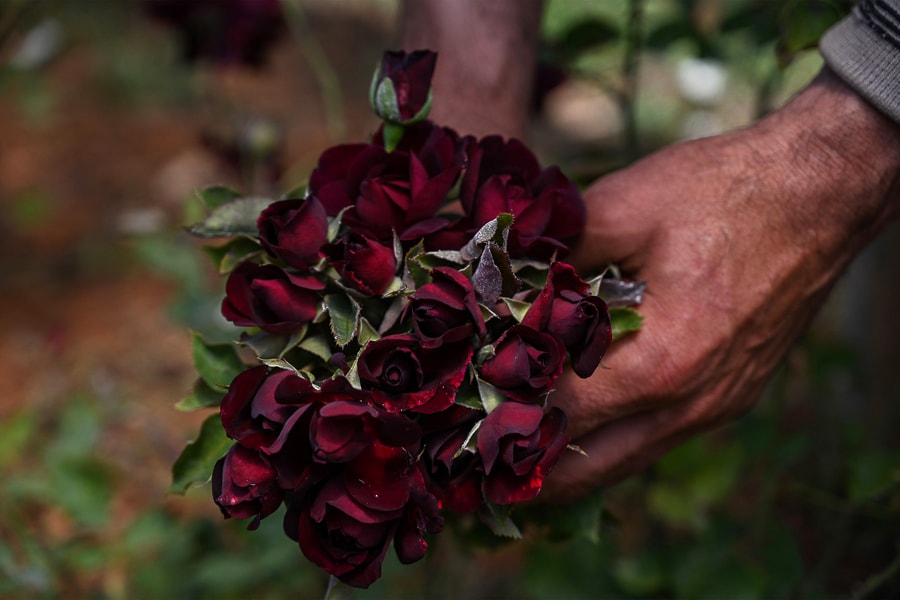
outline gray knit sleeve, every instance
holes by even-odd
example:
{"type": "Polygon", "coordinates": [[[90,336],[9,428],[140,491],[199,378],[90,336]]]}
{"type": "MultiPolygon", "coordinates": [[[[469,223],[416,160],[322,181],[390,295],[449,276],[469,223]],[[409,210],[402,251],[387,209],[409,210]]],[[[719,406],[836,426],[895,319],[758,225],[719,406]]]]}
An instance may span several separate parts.
{"type": "Polygon", "coordinates": [[[828,66],[840,77],[864,97],[894,120],[900,123],[900,0],[862,0],[846,18],[826,32],[820,42],[820,50],[828,66]]]}

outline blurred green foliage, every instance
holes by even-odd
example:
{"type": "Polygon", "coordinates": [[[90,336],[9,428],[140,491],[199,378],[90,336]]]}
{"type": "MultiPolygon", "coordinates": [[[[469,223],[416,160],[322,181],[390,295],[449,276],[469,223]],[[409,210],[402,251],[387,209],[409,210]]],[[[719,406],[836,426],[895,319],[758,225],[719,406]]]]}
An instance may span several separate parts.
{"type": "MultiPolygon", "coordinates": [[[[351,598],[403,598],[640,599],[900,597],[900,439],[878,433],[862,407],[872,396],[874,376],[865,368],[869,350],[851,336],[814,330],[794,351],[754,412],[723,430],[688,441],[648,471],[574,507],[532,509],[573,534],[569,541],[543,538],[540,524],[519,541],[490,548],[470,547],[468,538],[447,531],[434,539],[427,558],[406,567],[389,554],[384,578],[367,591],[346,591],[351,598]]],[[[328,582],[282,533],[279,515],[272,515],[254,533],[217,517],[206,487],[164,500],[165,489],[141,489],[141,472],[125,470],[103,444],[106,432],[122,425],[108,399],[82,392],[59,406],[25,406],[0,422],[0,597],[19,599],[322,598],[328,582]],[[137,489],[141,499],[138,511],[127,510],[137,489]]],[[[728,69],[730,91],[720,110],[740,104],[749,89],[755,101],[747,116],[762,113],[799,87],[820,65],[814,53],[804,51],[827,26],[847,10],[847,2],[804,0],[645,0],[640,23],[628,22],[635,0],[597,1],[547,0],[545,54],[571,74],[612,92],[619,89],[623,53],[636,38],[641,59],[671,65],[680,57],[715,57],[728,69]],[[625,35],[630,27],[639,27],[637,37],[625,35]]],[[[105,65],[98,85],[113,102],[187,102],[191,99],[190,72],[159,57],[158,38],[116,39],[122,20],[134,19],[129,3],[103,2],[86,12],[80,3],[60,0],[42,4],[71,36],[59,52],[86,40],[94,58],[105,65]]],[[[214,315],[221,290],[211,284],[205,258],[184,236],[162,231],[133,240],[134,255],[142,268],[168,276],[180,289],[171,314],[212,340],[227,339],[214,315]]],[[[625,100],[636,104],[641,153],[675,139],[678,99],[673,90],[639,90],[625,100]]],[[[0,92],[15,98],[23,115],[38,125],[52,113],[53,93],[40,67],[26,71],[0,68],[0,92]]],[[[562,156],[589,178],[623,161],[620,142],[599,149],[580,149],[582,157],[562,156]]],[[[0,50],[11,47],[21,27],[33,25],[41,14],[29,11],[15,24],[9,17],[27,5],[24,0],[0,0],[0,50]]],[[[16,226],[29,228],[48,208],[41,191],[27,192],[11,205],[16,226]]],[[[899,423],[900,389],[891,389],[881,420],[899,423]]],[[[194,400],[203,404],[210,390],[204,389],[194,400]]]]}

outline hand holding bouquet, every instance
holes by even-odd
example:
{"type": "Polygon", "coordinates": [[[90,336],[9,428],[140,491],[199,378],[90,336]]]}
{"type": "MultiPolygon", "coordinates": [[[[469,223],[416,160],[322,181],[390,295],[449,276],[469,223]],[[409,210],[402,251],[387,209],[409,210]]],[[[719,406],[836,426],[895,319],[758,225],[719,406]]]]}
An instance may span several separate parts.
{"type": "Polygon", "coordinates": [[[212,428],[221,425],[231,447],[212,469],[212,497],[226,517],[251,518],[250,529],[285,504],[284,528],[309,560],[350,586],[367,587],[380,576],[382,562],[391,545],[404,564],[424,557],[427,534],[437,534],[451,514],[476,514],[497,531],[516,527],[507,519],[512,505],[533,499],[562,453],[569,447],[565,413],[546,402],[567,362],[580,378],[592,375],[613,339],[608,303],[600,297],[603,278],[586,281],[562,260],[585,225],[585,207],[576,186],[556,167],[542,168],[532,152],[516,139],[464,137],[427,119],[436,54],[387,52],[372,82],[371,101],[384,123],[370,143],[343,144],[324,151],[304,193],[275,201],[217,195],[211,215],[192,229],[201,236],[236,238],[212,251],[228,276],[222,314],[245,331],[238,343],[253,353],[224,391],[206,376],[197,386],[195,405],[220,407],[212,428]]]}

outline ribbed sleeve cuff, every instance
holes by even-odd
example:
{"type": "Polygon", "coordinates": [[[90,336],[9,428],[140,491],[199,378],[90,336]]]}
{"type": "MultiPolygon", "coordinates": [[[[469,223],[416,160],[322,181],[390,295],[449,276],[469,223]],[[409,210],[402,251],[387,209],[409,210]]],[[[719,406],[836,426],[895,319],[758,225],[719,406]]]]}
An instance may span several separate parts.
{"type": "Polygon", "coordinates": [[[858,18],[856,14],[852,14],[826,32],[820,42],[820,50],[828,66],[849,85],[875,106],[896,122],[900,122],[900,52],[889,42],[881,37],[858,18]]]}

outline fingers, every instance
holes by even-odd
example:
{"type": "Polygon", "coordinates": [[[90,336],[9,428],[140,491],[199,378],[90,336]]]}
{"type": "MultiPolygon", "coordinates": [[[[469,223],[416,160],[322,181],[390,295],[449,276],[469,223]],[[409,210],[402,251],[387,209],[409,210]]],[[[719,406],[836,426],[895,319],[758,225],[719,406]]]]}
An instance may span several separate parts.
{"type": "Polygon", "coordinates": [[[574,442],[586,453],[566,452],[545,481],[541,494],[542,499],[551,502],[569,502],[585,495],[602,485],[611,485],[633,474],[643,471],[669,450],[692,435],[700,427],[684,425],[684,411],[677,408],[638,414],[613,421],[574,442]]]}

